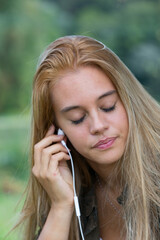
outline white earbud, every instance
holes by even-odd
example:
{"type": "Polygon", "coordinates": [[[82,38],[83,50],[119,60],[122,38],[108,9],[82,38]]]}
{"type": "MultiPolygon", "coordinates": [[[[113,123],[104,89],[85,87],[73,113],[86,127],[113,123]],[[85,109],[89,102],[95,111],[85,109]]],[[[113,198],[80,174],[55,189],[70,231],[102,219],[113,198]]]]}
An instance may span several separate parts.
{"type": "Polygon", "coordinates": [[[58,135],[64,135],[64,133],[59,127],[58,131],[58,135]]]}
{"type": "MultiPolygon", "coordinates": [[[[58,135],[65,135],[63,131],[59,128],[58,131],[58,135]]],[[[67,147],[65,141],[63,139],[61,142],[64,147],[67,147]]]]}

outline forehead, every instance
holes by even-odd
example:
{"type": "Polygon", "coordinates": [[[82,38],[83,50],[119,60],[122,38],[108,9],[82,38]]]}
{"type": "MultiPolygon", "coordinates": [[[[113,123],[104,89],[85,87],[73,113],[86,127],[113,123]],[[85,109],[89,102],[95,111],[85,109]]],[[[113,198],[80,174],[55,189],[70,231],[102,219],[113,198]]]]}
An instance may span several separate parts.
{"type": "Polygon", "coordinates": [[[86,67],[82,67],[78,69],[74,72],[68,72],[56,82],[51,91],[51,96],[54,104],[64,103],[72,104],[75,102],[81,101],[81,102],[89,100],[98,98],[99,96],[105,92],[115,89],[114,85],[113,84],[103,71],[95,67],[88,66],[86,67]]]}

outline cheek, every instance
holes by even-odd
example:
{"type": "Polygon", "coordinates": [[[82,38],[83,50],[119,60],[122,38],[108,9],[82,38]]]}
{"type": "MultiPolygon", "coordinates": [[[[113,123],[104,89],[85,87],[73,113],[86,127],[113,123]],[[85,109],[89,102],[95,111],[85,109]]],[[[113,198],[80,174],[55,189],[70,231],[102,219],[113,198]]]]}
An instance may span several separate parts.
{"type": "Polygon", "coordinates": [[[128,135],[128,117],[126,112],[122,104],[117,110],[116,114],[114,115],[114,119],[112,119],[113,121],[114,127],[124,136],[128,135]]]}
{"type": "Polygon", "coordinates": [[[58,121],[58,127],[59,125],[61,129],[62,128],[67,138],[76,150],[80,153],[82,153],[86,145],[87,145],[85,140],[87,139],[86,133],[86,129],[85,129],[82,127],[76,127],[69,123],[64,120],[63,119],[63,118],[56,115],[57,123],[58,121]]]}
{"type": "Polygon", "coordinates": [[[81,153],[82,152],[86,145],[86,143],[85,139],[87,139],[83,131],[79,131],[75,130],[72,132],[70,131],[67,136],[68,136],[68,138],[71,143],[76,150],[81,153]]]}
{"type": "Polygon", "coordinates": [[[119,125],[122,131],[123,131],[123,136],[124,134],[127,138],[128,134],[128,129],[129,127],[127,114],[125,110],[123,108],[123,112],[122,110],[119,118],[119,125]]]}

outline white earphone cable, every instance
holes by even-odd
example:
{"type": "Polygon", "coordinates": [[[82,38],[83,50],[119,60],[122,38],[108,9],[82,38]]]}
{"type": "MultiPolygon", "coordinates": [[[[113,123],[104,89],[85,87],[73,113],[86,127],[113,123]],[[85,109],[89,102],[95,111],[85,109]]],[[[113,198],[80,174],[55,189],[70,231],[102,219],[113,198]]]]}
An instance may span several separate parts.
{"type": "Polygon", "coordinates": [[[63,139],[61,142],[63,145],[67,150],[71,160],[72,175],[73,177],[73,185],[74,197],[74,201],[76,213],[78,219],[80,231],[82,239],[83,240],[85,240],[82,227],[80,216],[81,216],[80,211],[79,203],[76,191],[75,182],[75,174],[73,161],[72,156],[69,149],[68,148],[65,142],[64,141],[63,139]]]}

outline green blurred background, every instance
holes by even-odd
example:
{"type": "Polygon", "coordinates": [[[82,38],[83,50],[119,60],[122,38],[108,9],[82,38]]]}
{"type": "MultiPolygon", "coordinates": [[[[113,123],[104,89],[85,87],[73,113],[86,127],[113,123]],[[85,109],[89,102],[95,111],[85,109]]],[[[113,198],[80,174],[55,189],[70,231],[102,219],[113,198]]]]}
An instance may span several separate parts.
{"type": "Polygon", "coordinates": [[[5,239],[13,240],[17,239],[21,239],[20,234],[12,233],[7,237],[4,237],[11,226],[16,222],[17,214],[22,205],[15,209],[17,203],[26,185],[28,174],[28,157],[30,138],[30,110],[32,81],[39,55],[50,42],[61,36],[77,34],[91,36],[103,42],[115,52],[125,63],[132,71],[149,92],[159,101],[160,99],[160,0],[154,0],[73,0],[0,0],[0,213],[0,240],[5,239]]]}

